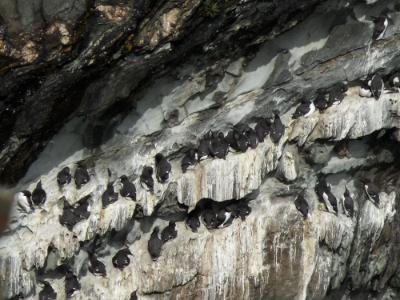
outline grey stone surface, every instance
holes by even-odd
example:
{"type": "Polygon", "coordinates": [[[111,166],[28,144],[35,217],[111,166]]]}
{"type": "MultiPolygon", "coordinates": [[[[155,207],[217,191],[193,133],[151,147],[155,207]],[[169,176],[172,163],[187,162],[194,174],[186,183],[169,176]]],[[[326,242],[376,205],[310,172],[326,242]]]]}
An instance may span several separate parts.
{"type": "MultiPolygon", "coordinates": [[[[120,40],[117,33],[123,33],[135,9],[123,9],[106,1],[94,3],[103,6],[91,21],[103,21],[73,58],[60,71],[44,77],[16,115],[16,126],[0,155],[2,167],[18,153],[41,153],[15,185],[15,191],[25,189],[32,191],[40,179],[48,196],[46,203],[27,215],[14,210],[8,230],[0,240],[0,283],[5,296],[10,297],[20,294],[29,299],[37,299],[42,279],[49,281],[61,299],[65,298],[64,277],[57,267],[68,264],[79,278],[82,287],[73,299],[128,299],[133,291],[142,299],[399,299],[400,222],[398,209],[399,171],[398,131],[400,127],[400,92],[386,91],[379,100],[358,97],[359,81],[382,67],[384,76],[398,70],[400,42],[396,13],[384,40],[371,42],[372,23],[364,18],[394,7],[390,1],[379,1],[371,5],[343,1],[323,2],[310,9],[317,1],[306,2],[259,3],[256,10],[253,1],[241,1],[225,8],[204,7],[197,1],[184,1],[181,6],[162,4],[157,9],[144,3],[140,11],[148,17],[146,23],[137,23],[139,34],[120,40]],[[253,126],[258,117],[270,117],[277,109],[285,126],[285,133],[277,145],[268,137],[255,148],[242,153],[229,152],[225,159],[206,159],[184,173],[181,169],[181,159],[188,148],[197,145],[201,137],[210,130],[226,132],[241,120],[253,126]],[[197,233],[191,232],[182,220],[204,197],[218,201],[250,199],[251,214],[245,219],[236,218],[229,227],[208,230],[202,223],[197,233]],[[300,97],[313,98],[317,89],[330,87],[346,79],[350,86],[341,103],[305,118],[291,119],[300,97]],[[161,151],[171,163],[170,179],[164,184],[155,181],[154,193],[147,192],[140,184],[140,175],[144,165],[154,166],[154,156],[161,151]],[[78,222],[71,231],[58,222],[63,210],[63,196],[72,206],[88,194],[93,198],[89,218],[78,222]],[[120,175],[127,175],[136,187],[136,202],[124,197],[103,209],[101,199],[109,181],[117,181],[120,175]],[[156,226],[162,229],[175,220],[178,237],[164,244],[158,261],[152,261],[147,249],[150,234],[156,226]],[[225,50],[232,33],[248,29],[270,13],[281,18],[270,31],[236,35],[255,47],[225,50]],[[88,165],[91,181],[78,190],[73,183],[61,188],[56,184],[57,172],[67,165],[73,173],[81,161],[88,165]],[[32,124],[47,124],[49,115],[59,119],[61,129],[49,134],[49,143],[29,145],[32,124]],[[315,185],[322,174],[326,176],[332,192],[338,201],[338,215],[327,210],[315,193],[315,185]],[[88,253],[94,248],[107,270],[107,277],[97,277],[88,271],[88,253]],[[126,246],[132,253],[129,266],[120,271],[112,265],[112,256],[126,246]],[[377,206],[369,199],[361,183],[362,177],[372,180],[379,189],[380,202],[377,206]],[[59,87],[73,98],[76,79],[88,80],[73,106],[55,91],[59,87]],[[209,29],[204,26],[202,35],[185,36],[187,27],[207,17],[209,29]],[[304,219],[293,203],[302,190],[309,207],[309,217],[304,219]],[[346,187],[354,200],[354,216],[349,218],[343,207],[343,195],[346,187]],[[216,30],[218,21],[233,15],[238,19],[221,29],[223,38],[209,34],[206,30],[216,30]],[[71,108],[71,113],[62,118],[55,104],[71,108]],[[298,13],[293,20],[281,13],[290,7],[298,13]],[[195,45],[201,45],[202,52],[189,53],[195,45]],[[125,56],[124,51],[140,44],[144,44],[125,56]],[[123,41],[124,46],[115,51],[115,46],[123,41]],[[219,12],[223,18],[208,16],[219,12]],[[203,15],[197,19],[197,6],[203,15]]],[[[83,2],[45,2],[47,19],[54,14],[68,22],[82,15],[83,2]]],[[[34,10],[28,4],[25,15],[34,10]]],[[[113,182],[117,193],[120,188],[117,182],[113,182]]],[[[5,73],[4,88],[9,79],[5,73]]],[[[32,25],[35,20],[24,17],[32,25]]]]}

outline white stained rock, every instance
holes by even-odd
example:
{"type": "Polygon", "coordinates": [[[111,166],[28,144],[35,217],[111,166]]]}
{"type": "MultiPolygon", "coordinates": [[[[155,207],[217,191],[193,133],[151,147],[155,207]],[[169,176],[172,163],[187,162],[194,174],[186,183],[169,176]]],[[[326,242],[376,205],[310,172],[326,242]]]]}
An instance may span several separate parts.
{"type": "Polygon", "coordinates": [[[296,158],[290,151],[285,151],[282,156],[279,163],[277,171],[280,176],[285,180],[289,182],[293,181],[298,177],[296,158]]]}
{"type": "Polygon", "coordinates": [[[301,118],[294,122],[289,140],[296,140],[299,145],[304,145],[305,141],[312,142],[321,139],[327,139],[337,141],[347,138],[355,139],[370,134],[375,131],[385,128],[398,127],[398,122],[395,117],[400,115],[400,94],[383,94],[379,100],[372,98],[360,98],[356,92],[356,88],[351,88],[346,96],[340,105],[330,107],[324,113],[316,114],[308,118],[301,118]]]}

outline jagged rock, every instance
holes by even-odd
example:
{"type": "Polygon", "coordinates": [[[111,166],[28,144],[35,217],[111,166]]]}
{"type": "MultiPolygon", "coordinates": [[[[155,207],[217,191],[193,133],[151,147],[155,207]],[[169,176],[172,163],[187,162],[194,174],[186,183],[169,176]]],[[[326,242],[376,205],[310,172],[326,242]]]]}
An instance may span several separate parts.
{"type": "Polygon", "coordinates": [[[9,227],[0,239],[0,285],[5,297],[22,296],[37,298],[41,279],[48,281],[61,299],[65,298],[65,268],[78,277],[81,286],[74,299],[129,299],[133,292],[141,299],[395,299],[400,298],[398,189],[400,93],[387,90],[379,100],[359,96],[359,83],[382,67],[384,78],[397,70],[400,62],[400,16],[398,5],[389,1],[282,1],[276,2],[187,0],[179,2],[125,1],[35,1],[0,3],[0,64],[2,69],[0,87],[0,180],[16,184],[14,190],[33,190],[40,178],[47,197],[46,202],[31,213],[23,213],[13,210],[9,227]],[[201,138],[211,130],[226,134],[238,122],[254,127],[260,117],[269,120],[278,112],[286,132],[276,145],[268,136],[254,148],[243,152],[229,152],[224,159],[210,158],[198,162],[193,169],[182,172],[181,161],[186,151],[197,147],[201,138]],[[301,99],[313,100],[317,90],[329,88],[341,81],[348,81],[349,87],[342,103],[294,120],[292,115],[301,99]],[[240,200],[250,205],[251,214],[241,219],[226,207],[221,211],[229,220],[223,228],[205,228],[201,210],[222,208],[226,200],[240,200]],[[140,176],[145,165],[154,168],[154,156],[162,152],[171,164],[171,171],[165,183],[154,180],[154,189],[151,193],[140,186],[140,176]],[[176,222],[177,237],[162,245],[160,256],[154,262],[146,249],[151,233],[156,226],[163,230],[170,222],[176,222]],[[119,192],[118,178],[125,174],[136,187],[136,201],[122,197],[103,207],[101,198],[108,185],[119,192]],[[65,205],[75,206],[84,197],[90,198],[90,211],[69,229],[59,223],[65,205]],[[314,185],[323,174],[338,201],[338,215],[326,211],[314,191],[314,185]],[[78,165],[86,166],[91,180],[77,189],[75,184],[57,185],[57,173],[67,166],[73,175],[78,165]],[[392,21],[382,40],[372,41],[372,18],[387,9],[391,10],[392,21]],[[361,177],[372,179],[379,189],[381,202],[378,207],[369,200],[360,181],[361,177]],[[99,278],[88,272],[90,253],[106,264],[107,276],[99,278]],[[114,268],[111,258],[125,247],[131,251],[130,264],[122,269],[114,268]],[[352,218],[345,215],[342,197],[346,188],[353,194],[355,212],[352,218]],[[305,219],[296,208],[294,200],[302,192],[309,207],[309,217],[305,219]],[[201,222],[197,232],[192,232],[185,223],[188,213],[196,214],[198,209],[201,222]],[[207,202],[207,198],[214,200],[212,208],[199,205],[207,202]]]}

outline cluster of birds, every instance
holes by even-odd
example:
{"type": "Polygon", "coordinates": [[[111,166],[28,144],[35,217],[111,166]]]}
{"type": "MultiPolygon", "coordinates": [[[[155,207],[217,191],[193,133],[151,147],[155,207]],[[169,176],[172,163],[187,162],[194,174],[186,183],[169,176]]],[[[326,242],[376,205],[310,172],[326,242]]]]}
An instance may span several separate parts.
{"type": "MultiPolygon", "coordinates": [[[[244,199],[236,200],[229,200],[221,202],[217,202],[208,198],[204,198],[199,201],[194,209],[188,214],[184,224],[192,231],[196,233],[202,222],[207,229],[212,229],[223,228],[231,225],[234,219],[239,218],[243,220],[251,213],[251,209],[248,204],[249,200],[244,199]]],[[[163,245],[169,241],[177,238],[178,234],[175,222],[170,221],[168,225],[160,232],[159,226],[155,226],[148,241],[148,251],[153,261],[155,261],[160,257],[163,245]]],[[[96,249],[96,237],[91,248],[88,252],[89,256],[89,262],[88,269],[93,275],[104,277],[108,276],[105,264],[97,258],[96,249]]],[[[65,292],[68,298],[73,297],[74,294],[82,288],[77,277],[70,268],[66,268],[65,275],[65,292]]],[[[126,247],[116,252],[112,259],[112,263],[115,268],[122,270],[130,264],[130,256],[133,255],[128,247],[126,247]]],[[[57,294],[48,281],[41,281],[43,287],[39,294],[39,300],[51,300],[57,298],[57,294]]],[[[87,211],[81,207],[86,207],[89,197],[85,197],[77,202],[76,207],[68,207],[77,214],[87,211]]],[[[131,299],[137,299],[136,291],[131,294],[131,299]]],[[[66,225],[71,226],[71,224],[66,225]]]]}
{"type": "MultiPolygon", "coordinates": [[[[347,90],[347,82],[335,84],[332,88],[327,90],[323,89],[317,91],[314,101],[311,101],[306,99],[302,99],[300,104],[297,108],[292,117],[295,119],[302,116],[306,117],[310,116],[317,108],[321,112],[334,105],[340,104],[344,97],[347,90]]],[[[377,101],[384,92],[386,87],[390,90],[398,92],[400,91],[400,73],[396,73],[387,78],[387,82],[385,86],[385,81],[379,70],[376,74],[369,75],[366,80],[361,83],[359,94],[362,97],[374,97],[377,101]]],[[[372,18],[374,24],[373,39],[378,40],[382,39],[389,25],[389,16],[384,12],[381,16],[372,18]]]]}
{"type": "MultiPolygon", "coordinates": [[[[197,148],[188,149],[181,162],[181,167],[183,172],[193,168],[201,161],[210,158],[226,159],[228,152],[244,152],[249,148],[255,148],[269,135],[273,143],[278,144],[286,129],[276,111],[273,119],[259,118],[253,128],[246,124],[238,123],[225,135],[221,132],[214,132],[210,131],[201,139],[197,148]]],[[[191,231],[196,232],[200,226],[200,220],[209,229],[223,228],[230,225],[236,217],[244,220],[252,211],[247,200],[229,200],[221,202],[217,202],[210,199],[202,199],[188,215],[185,221],[186,225],[191,231]]],[[[303,99],[293,115],[294,119],[301,117],[309,117],[317,108],[321,113],[331,106],[339,104],[344,98],[348,87],[346,82],[336,84],[327,90],[318,90],[314,101],[303,99]]],[[[70,230],[79,222],[89,217],[92,200],[89,194],[71,206],[64,197],[64,210],[58,221],[70,230]]],[[[125,174],[118,179],[119,195],[115,190],[115,182],[109,182],[101,198],[103,209],[117,201],[119,196],[136,201],[136,187],[125,174]]],[[[158,226],[153,229],[148,244],[148,252],[153,260],[157,260],[161,253],[164,244],[177,237],[176,223],[171,221],[161,232],[158,226]]],[[[19,211],[29,213],[46,202],[47,195],[39,180],[32,193],[27,190],[17,193],[15,197],[19,211]]],[[[385,84],[383,77],[378,72],[365,80],[361,85],[359,94],[363,97],[374,97],[377,101],[384,92],[385,84]]],[[[338,214],[338,202],[325,178],[321,177],[314,188],[319,200],[323,203],[328,211],[338,214]]],[[[161,183],[167,183],[171,172],[171,163],[159,152],[155,157],[156,180],[161,183]]],[[[127,247],[118,251],[112,258],[112,263],[114,267],[122,270],[130,264],[131,251],[127,247]]],[[[93,275],[105,277],[107,273],[105,265],[97,257],[94,250],[89,255],[89,270],[93,275]]],[[[67,297],[71,297],[81,288],[78,278],[68,269],[65,273],[65,289],[67,297]]],[[[154,192],[153,166],[144,166],[140,178],[140,185],[149,192],[154,192]]],[[[90,176],[87,168],[82,164],[78,164],[73,177],[77,190],[90,181],[90,176]]],[[[386,14],[374,19],[375,26],[372,39],[379,40],[383,37],[389,23],[386,14]]],[[[362,179],[364,190],[370,200],[379,208],[379,188],[367,179],[362,179]]],[[[303,190],[297,197],[294,203],[304,218],[309,218],[309,206],[303,190]]],[[[352,218],[354,213],[354,202],[352,196],[346,186],[342,200],[345,213],[352,218]]],[[[39,300],[57,299],[57,294],[47,281],[41,281],[43,287],[39,294],[39,300]]],[[[60,188],[71,183],[72,177],[69,167],[65,167],[57,174],[57,182],[60,188]]],[[[396,73],[388,78],[388,85],[392,90],[400,91],[400,74],[396,73]]],[[[136,292],[132,292],[130,300],[137,299],[136,292]]]]}
{"type": "Polygon", "coordinates": [[[273,143],[278,144],[285,131],[285,127],[281,120],[277,111],[275,111],[273,119],[265,118],[262,117],[258,118],[253,128],[246,124],[242,123],[236,124],[225,136],[223,132],[216,132],[210,131],[202,137],[197,148],[190,148],[185,154],[181,162],[181,168],[184,173],[189,169],[193,169],[199,162],[208,158],[214,158],[225,159],[229,152],[245,152],[250,148],[254,149],[269,135],[273,143]]]}
{"type": "MultiPolygon", "coordinates": [[[[325,176],[319,178],[317,183],[314,189],[319,201],[324,205],[326,210],[335,214],[338,215],[338,201],[334,194],[332,193],[331,189],[331,185],[327,182],[325,176]]],[[[362,183],[364,191],[370,201],[378,208],[380,204],[379,188],[372,182],[366,178],[361,178],[360,181],[362,183]]],[[[345,191],[342,197],[342,204],[345,213],[348,217],[353,218],[354,214],[354,203],[353,196],[350,192],[346,185],[345,191]]],[[[296,198],[294,202],[297,209],[303,216],[305,219],[310,216],[309,211],[309,205],[305,197],[305,191],[303,190],[296,198]]]]}
{"type": "MultiPolygon", "coordinates": [[[[348,89],[347,82],[340,82],[328,89],[321,89],[317,91],[315,98],[313,101],[302,99],[299,106],[296,109],[292,116],[293,120],[301,117],[309,117],[317,108],[321,113],[331,106],[340,104],[344,98],[348,89]]],[[[374,97],[377,101],[385,92],[385,90],[392,92],[400,92],[400,73],[396,73],[386,78],[379,71],[374,74],[369,76],[362,83],[359,90],[359,95],[362,97],[374,97]]]]}

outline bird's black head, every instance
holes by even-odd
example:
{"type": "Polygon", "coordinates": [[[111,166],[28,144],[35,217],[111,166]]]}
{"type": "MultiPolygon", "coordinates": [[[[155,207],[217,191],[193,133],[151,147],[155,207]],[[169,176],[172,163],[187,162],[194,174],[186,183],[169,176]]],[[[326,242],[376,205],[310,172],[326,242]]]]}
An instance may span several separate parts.
{"type": "Polygon", "coordinates": [[[128,181],[128,177],[126,175],[122,175],[120,178],[121,182],[125,182],[128,181]]]}
{"type": "Polygon", "coordinates": [[[155,158],[155,162],[157,163],[161,162],[164,158],[164,157],[161,153],[157,153],[159,154],[156,154],[155,158]]]}
{"type": "Polygon", "coordinates": [[[152,234],[153,235],[157,235],[159,232],[159,227],[157,226],[155,227],[154,228],[152,234]]]}
{"type": "Polygon", "coordinates": [[[142,173],[144,174],[142,175],[152,176],[153,174],[153,168],[149,166],[145,166],[143,169],[142,173]]]}
{"type": "Polygon", "coordinates": [[[31,192],[27,190],[22,191],[22,193],[28,198],[32,197],[31,196],[31,192]]]}

